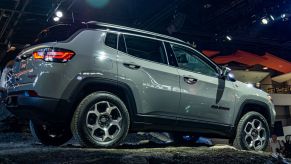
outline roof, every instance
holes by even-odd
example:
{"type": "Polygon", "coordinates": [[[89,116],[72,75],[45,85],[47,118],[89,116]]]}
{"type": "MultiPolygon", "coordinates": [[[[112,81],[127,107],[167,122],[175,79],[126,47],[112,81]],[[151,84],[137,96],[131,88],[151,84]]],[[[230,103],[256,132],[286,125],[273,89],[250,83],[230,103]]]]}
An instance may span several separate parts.
{"type": "Polygon", "coordinates": [[[86,24],[99,26],[102,27],[108,28],[121,30],[131,32],[137,33],[145,35],[149,35],[153,37],[158,37],[164,39],[169,40],[186,44],[187,43],[177,38],[172,37],[165,35],[152,32],[135,28],[128,27],[124,26],[117,25],[106,23],[95,21],[88,21],[90,22],[86,22],[86,24]]]}

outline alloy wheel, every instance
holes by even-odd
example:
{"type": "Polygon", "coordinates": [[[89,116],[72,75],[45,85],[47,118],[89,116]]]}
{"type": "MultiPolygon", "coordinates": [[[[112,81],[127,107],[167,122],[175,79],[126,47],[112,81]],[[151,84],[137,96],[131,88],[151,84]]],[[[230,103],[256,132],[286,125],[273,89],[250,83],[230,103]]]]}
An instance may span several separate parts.
{"type": "Polygon", "coordinates": [[[91,137],[98,142],[101,143],[109,142],[113,140],[117,137],[121,130],[122,126],[121,122],[122,120],[122,116],[120,111],[118,107],[114,105],[107,101],[102,101],[93,105],[87,113],[86,121],[86,125],[87,129],[88,130],[91,137]]]}
{"type": "Polygon", "coordinates": [[[249,149],[259,150],[264,146],[267,139],[267,132],[263,124],[260,120],[256,119],[251,119],[253,120],[248,121],[245,126],[244,131],[245,134],[244,141],[249,149]]]}

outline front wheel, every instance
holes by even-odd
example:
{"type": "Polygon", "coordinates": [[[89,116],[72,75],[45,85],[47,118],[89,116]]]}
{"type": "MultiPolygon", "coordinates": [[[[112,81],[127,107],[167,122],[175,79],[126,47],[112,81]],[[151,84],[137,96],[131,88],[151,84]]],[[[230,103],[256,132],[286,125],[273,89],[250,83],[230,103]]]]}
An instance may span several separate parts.
{"type": "Polygon", "coordinates": [[[72,134],[70,130],[70,128],[61,128],[57,126],[52,126],[44,125],[32,122],[31,120],[30,122],[30,129],[33,136],[40,142],[45,145],[52,146],[59,146],[67,142],[72,138],[72,134]]]}
{"type": "Polygon", "coordinates": [[[236,136],[233,142],[233,146],[239,149],[246,150],[264,151],[267,147],[268,145],[268,141],[270,136],[270,132],[269,128],[268,123],[266,120],[266,118],[259,113],[255,112],[248,112],[241,118],[239,122],[237,127],[236,136]]]}

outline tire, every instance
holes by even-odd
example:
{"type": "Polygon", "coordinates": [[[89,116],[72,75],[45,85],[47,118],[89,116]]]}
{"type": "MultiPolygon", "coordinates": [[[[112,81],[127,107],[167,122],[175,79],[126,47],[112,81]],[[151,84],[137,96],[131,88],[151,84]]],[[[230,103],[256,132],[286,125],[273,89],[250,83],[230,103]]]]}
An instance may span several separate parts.
{"type": "MultiPolygon", "coordinates": [[[[6,88],[7,88],[8,82],[7,83],[9,77],[10,73],[12,70],[13,64],[14,66],[14,61],[12,60],[8,62],[7,63],[2,71],[1,76],[1,87],[6,88]]],[[[13,117],[13,115],[7,110],[5,105],[1,102],[3,101],[1,99],[0,110],[0,121],[6,120],[7,119],[13,117]]]]}
{"type": "Polygon", "coordinates": [[[110,93],[104,92],[96,92],[89,95],[83,99],[77,108],[72,118],[71,127],[74,137],[79,141],[82,146],[89,147],[101,147],[105,148],[118,146],[125,138],[128,132],[130,123],[130,119],[128,111],[123,101],[116,96],[110,93]]]}
{"type": "Polygon", "coordinates": [[[12,81],[10,81],[11,79],[12,74],[10,73],[12,73],[12,69],[14,64],[14,60],[12,60],[8,62],[7,63],[2,71],[1,76],[1,87],[6,88],[10,85],[11,85],[12,81]]]}
{"type": "Polygon", "coordinates": [[[72,138],[72,134],[70,130],[70,128],[59,128],[59,126],[54,127],[50,127],[45,125],[38,124],[31,121],[30,122],[30,129],[33,136],[40,142],[45,145],[50,146],[58,146],[62,145],[67,142],[72,138]]]}
{"type": "Polygon", "coordinates": [[[236,135],[233,141],[233,146],[241,150],[248,150],[263,151],[267,148],[270,135],[270,131],[268,123],[265,117],[263,116],[259,113],[255,112],[248,112],[241,118],[237,126],[236,135]]]}
{"type": "Polygon", "coordinates": [[[6,108],[5,104],[1,103],[0,106],[0,121],[3,121],[8,119],[14,116],[6,109],[6,108]]]}

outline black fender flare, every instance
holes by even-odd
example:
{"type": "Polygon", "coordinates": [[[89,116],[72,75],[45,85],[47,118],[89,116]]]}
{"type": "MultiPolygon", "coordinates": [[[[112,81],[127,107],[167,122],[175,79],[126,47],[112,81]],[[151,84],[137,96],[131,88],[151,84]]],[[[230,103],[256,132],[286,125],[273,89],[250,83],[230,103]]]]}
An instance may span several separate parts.
{"type": "Polygon", "coordinates": [[[266,117],[268,124],[269,122],[270,129],[272,125],[271,124],[271,110],[267,104],[263,102],[260,101],[247,99],[248,100],[246,100],[242,103],[236,116],[235,123],[234,121],[234,126],[236,127],[240,119],[243,115],[245,112],[245,108],[247,105],[251,105],[251,104],[259,106],[267,110],[265,113],[266,115],[267,113],[267,119],[266,117]]]}
{"type": "Polygon", "coordinates": [[[75,108],[77,105],[85,95],[81,95],[85,90],[85,89],[103,86],[99,90],[104,91],[112,92],[118,96],[123,95],[127,102],[126,106],[130,109],[128,109],[131,116],[136,116],[137,110],[137,108],[134,96],[132,90],[127,84],[120,82],[116,80],[97,77],[83,77],[79,75],[72,81],[71,81],[64,91],[61,97],[61,99],[67,100],[71,105],[71,109],[69,115],[71,116],[75,110],[75,108]]]}

